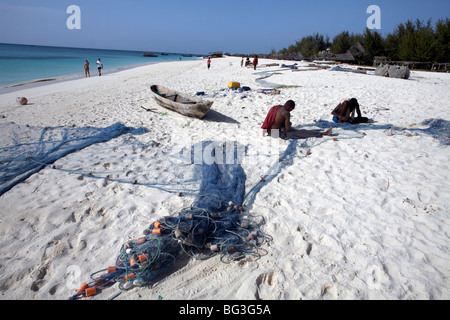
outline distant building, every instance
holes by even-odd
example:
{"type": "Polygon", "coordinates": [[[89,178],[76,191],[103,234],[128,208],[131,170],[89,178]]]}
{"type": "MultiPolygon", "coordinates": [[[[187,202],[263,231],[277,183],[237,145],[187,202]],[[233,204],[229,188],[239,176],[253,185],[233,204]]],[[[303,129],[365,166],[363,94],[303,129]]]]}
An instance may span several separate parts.
{"type": "Polygon", "coordinates": [[[358,42],[352,46],[347,52],[351,52],[349,53],[355,58],[356,58],[360,55],[365,53],[366,52],[362,45],[361,46],[360,42],[358,42]]]}
{"type": "Polygon", "coordinates": [[[260,55],[261,58],[273,59],[278,60],[287,60],[300,61],[305,60],[305,58],[302,54],[297,52],[298,53],[289,53],[285,54],[279,53],[275,53],[268,55],[260,55]]]}
{"type": "Polygon", "coordinates": [[[300,53],[291,53],[293,54],[289,54],[286,56],[288,60],[299,61],[301,61],[305,59],[305,57],[300,53]]]}
{"type": "Polygon", "coordinates": [[[339,62],[348,63],[354,63],[359,55],[364,54],[365,50],[359,42],[355,44],[347,50],[347,52],[340,54],[336,54],[332,53],[329,49],[319,52],[318,56],[313,56],[313,59],[318,60],[339,61],[339,62]]]}

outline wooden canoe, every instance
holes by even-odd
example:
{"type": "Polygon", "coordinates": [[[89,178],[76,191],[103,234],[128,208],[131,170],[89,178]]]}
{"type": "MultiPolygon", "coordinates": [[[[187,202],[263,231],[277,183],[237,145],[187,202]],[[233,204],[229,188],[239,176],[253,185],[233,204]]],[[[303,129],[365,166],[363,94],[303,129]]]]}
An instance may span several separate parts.
{"type": "Polygon", "coordinates": [[[212,101],[204,101],[199,98],[182,93],[157,85],[152,85],[150,88],[152,92],[157,103],[163,107],[179,113],[186,116],[202,119],[205,115],[210,109],[213,103],[212,101]]]}

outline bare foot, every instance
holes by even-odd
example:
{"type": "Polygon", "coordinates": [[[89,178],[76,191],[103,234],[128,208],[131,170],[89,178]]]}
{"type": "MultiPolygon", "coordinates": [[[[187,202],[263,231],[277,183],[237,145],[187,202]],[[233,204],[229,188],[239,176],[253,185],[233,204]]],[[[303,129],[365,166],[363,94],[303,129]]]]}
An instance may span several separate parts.
{"type": "Polygon", "coordinates": [[[320,134],[322,134],[322,136],[330,136],[332,133],[332,128],[331,126],[328,130],[320,134]]]}

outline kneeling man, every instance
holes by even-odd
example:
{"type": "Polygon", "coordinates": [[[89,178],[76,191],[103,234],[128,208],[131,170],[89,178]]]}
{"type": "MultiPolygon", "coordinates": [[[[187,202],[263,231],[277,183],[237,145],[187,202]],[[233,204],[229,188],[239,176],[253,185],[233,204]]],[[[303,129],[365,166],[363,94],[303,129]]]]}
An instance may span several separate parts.
{"type": "Polygon", "coordinates": [[[295,109],[295,101],[289,100],[283,105],[277,105],[271,108],[268,113],[264,122],[261,128],[264,130],[263,133],[267,132],[269,136],[273,136],[271,130],[279,130],[279,137],[286,140],[291,139],[305,139],[311,137],[317,137],[330,136],[332,133],[332,127],[323,132],[316,130],[300,130],[292,129],[291,126],[292,124],[290,120],[290,112],[295,109]]]}

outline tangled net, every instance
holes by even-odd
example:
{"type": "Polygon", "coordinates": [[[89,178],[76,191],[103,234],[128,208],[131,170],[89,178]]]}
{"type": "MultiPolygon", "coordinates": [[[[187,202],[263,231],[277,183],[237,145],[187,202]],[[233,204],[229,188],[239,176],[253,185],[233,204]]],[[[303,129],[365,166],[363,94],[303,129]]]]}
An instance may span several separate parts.
{"type": "Polygon", "coordinates": [[[227,263],[245,258],[253,258],[257,259],[266,252],[261,246],[272,239],[259,228],[265,223],[262,217],[245,211],[243,205],[245,186],[245,173],[237,160],[241,156],[237,153],[245,149],[233,145],[234,155],[232,163],[227,163],[226,159],[217,157],[226,157],[226,153],[220,151],[227,148],[227,143],[204,142],[194,146],[203,150],[211,150],[214,161],[203,161],[195,165],[200,167],[202,180],[199,194],[191,206],[184,209],[175,217],[170,216],[157,220],[144,230],[144,236],[137,239],[123,244],[114,265],[91,274],[91,281],[82,285],[70,300],[91,296],[96,294],[98,290],[117,283],[120,290],[128,290],[136,286],[147,286],[169,269],[176,261],[179,254],[183,252],[190,257],[201,260],[210,258],[219,254],[222,262],[227,263]],[[212,144],[217,147],[211,149],[212,144]]]}

